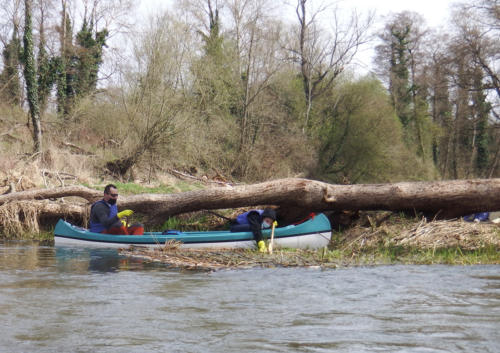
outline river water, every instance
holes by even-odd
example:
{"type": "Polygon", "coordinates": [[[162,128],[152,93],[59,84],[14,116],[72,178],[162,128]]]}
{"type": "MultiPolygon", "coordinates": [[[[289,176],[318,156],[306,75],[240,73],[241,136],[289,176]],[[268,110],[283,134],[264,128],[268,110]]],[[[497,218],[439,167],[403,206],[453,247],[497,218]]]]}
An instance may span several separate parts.
{"type": "Polygon", "coordinates": [[[72,248],[57,248],[25,243],[0,243],[0,352],[351,352],[500,352],[500,266],[395,266],[361,267],[331,270],[278,268],[272,269],[231,270],[209,273],[180,271],[119,257],[115,250],[95,250],[72,248]]]}

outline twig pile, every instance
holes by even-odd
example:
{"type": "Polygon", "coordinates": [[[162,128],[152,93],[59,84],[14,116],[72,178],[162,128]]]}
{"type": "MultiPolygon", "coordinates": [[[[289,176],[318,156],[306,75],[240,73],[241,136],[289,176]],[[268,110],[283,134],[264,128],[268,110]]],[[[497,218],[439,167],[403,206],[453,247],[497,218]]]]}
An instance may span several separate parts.
{"type": "Polygon", "coordinates": [[[412,228],[404,232],[399,236],[394,238],[395,243],[399,245],[411,245],[423,248],[431,248],[458,247],[468,250],[474,250],[486,245],[500,245],[500,227],[491,223],[483,223],[467,222],[459,220],[448,220],[428,222],[424,219],[412,228]]]}
{"type": "Polygon", "coordinates": [[[493,223],[477,223],[454,219],[452,220],[428,221],[424,218],[419,222],[404,222],[398,221],[392,224],[386,224],[376,227],[355,227],[345,232],[341,240],[342,246],[342,250],[382,246],[394,246],[415,247],[425,249],[446,248],[459,247],[466,250],[474,250],[489,245],[496,246],[500,246],[500,226],[493,223]]]}
{"type": "Polygon", "coordinates": [[[120,254],[127,256],[138,258],[148,261],[162,263],[176,268],[192,270],[214,271],[224,269],[242,269],[256,267],[274,267],[278,266],[283,267],[314,267],[324,265],[321,258],[317,254],[317,252],[302,250],[291,252],[276,251],[272,254],[264,254],[253,250],[243,249],[181,249],[168,244],[162,248],[153,248],[132,247],[128,249],[120,249],[120,254]]]}

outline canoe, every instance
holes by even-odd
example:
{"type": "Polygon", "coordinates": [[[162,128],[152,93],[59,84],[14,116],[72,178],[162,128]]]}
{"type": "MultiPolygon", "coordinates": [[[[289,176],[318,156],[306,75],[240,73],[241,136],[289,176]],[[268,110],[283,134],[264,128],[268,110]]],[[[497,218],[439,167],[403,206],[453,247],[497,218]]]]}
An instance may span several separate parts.
{"type": "MultiPolygon", "coordinates": [[[[55,227],[54,236],[56,246],[117,247],[126,247],[131,245],[152,247],[164,244],[168,241],[178,241],[182,243],[180,248],[255,248],[255,243],[252,232],[209,231],[203,232],[188,231],[186,232],[171,230],[167,232],[147,232],[143,235],[111,235],[91,232],[84,228],[78,227],[60,219],[55,227]]],[[[292,248],[308,248],[312,249],[327,246],[331,238],[331,227],[328,218],[323,214],[319,214],[302,223],[295,225],[290,225],[276,228],[274,238],[275,247],[292,248]]],[[[270,229],[263,230],[264,238],[270,239],[270,229]]]]}

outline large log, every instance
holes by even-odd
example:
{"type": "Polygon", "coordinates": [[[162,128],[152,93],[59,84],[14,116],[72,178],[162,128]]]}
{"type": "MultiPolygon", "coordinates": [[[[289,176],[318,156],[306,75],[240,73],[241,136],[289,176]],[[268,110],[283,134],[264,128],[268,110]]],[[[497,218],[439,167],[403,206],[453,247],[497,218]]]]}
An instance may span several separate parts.
{"type": "Polygon", "coordinates": [[[204,209],[216,209],[263,205],[274,205],[305,210],[303,212],[334,210],[380,210],[422,212],[429,214],[439,215],[444,218],[455,217],[481,211],[493,211],[500,210],[500,179],[461,180],[429,182],[406,182],[385,184],[335,185],[307,179],[290,178],[271,181],[258,184],[238,186],[231,188],[219,188],[166,195],[151,194],[130,196],[121,205],[145,212],[157,217],[164,217],[175,214],[204,209]]]}
{"type": "Polygon", "coordinates": [[[0,205],[13,201],[32,200],[54,199],[57,198],[73,196],[80,197],[90,201],[98,200],[102,196],[103,192],[92,189],[82,186],[69,186],[65,187],[61,187],[48,189],[32,189],[24,191],[5,194],[0,196],[0,205]]]}
{"type": "MultiPolygon", "coordinates": [[[[264,205],[274,205],[289,209],[300,210],[304,212],[334,210],[378,210],[423,212],[429,215],[437,215],[441,218],[451,218],[482,211],[500,211],[500,179],[486,179],[421,182],[406,182],[386,184],[335,185],[313,180],[294,178],[288,178],[250,185],[229,186],[171,194],[143,194],[128,196],[120,196],[119,205],[121,209],[128,208],[157,220],[163,220],[175,214],[208,209],[220,209],[264,205]]],[[[103,193],[81,186],[68,187],[20,192],[0,196],[0,205],[12,200],[42,199],[75,196],[81,197],[90,202],[99,199],[103,193]]]]}

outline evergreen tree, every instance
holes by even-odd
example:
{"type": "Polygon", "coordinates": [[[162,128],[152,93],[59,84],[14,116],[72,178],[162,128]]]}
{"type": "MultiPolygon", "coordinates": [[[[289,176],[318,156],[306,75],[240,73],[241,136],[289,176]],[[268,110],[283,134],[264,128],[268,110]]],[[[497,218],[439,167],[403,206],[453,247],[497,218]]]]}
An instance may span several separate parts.
{"type": "Polygon", "coordinates": [[[392,102],[398,116],[404,126],[407,127],[410,120],[411,90],[409,78],[409,60],[408,47],[411,28],[410,24],[402,24],[397,23],[389,25],[390,37],[390,61],[389,90],[392,102]]]}
{"type": "Polygon", "coordinates": [[[237,82],[234,76],[233,66],[230,61],[232,56],[229,52],[224,50],[224,38],[221,32],[221,27],[219,15],[219,10],[216,3],[214,8],[210,0],[208,3],[208,34],[200,30],[197,32],[201,36],[203,43],[203,55],[198,60],[194,62],[191,68],[195,77],[195,84],[194,89],[198,102],[198,108],[201,115],[207,124],[211,120],[213,116],[223,117],[227,117],[231,115],[237,116],[241,115],[241,105],[239,104],[240,90],[237,86],[237,82]]]}
{"type": "Polygon", "coordinates": [[[109,33],[106,28],[101,31],[94,32],[93,20],[84,19],[82,27],[75,37],[75,43],[73,43],[73,28],[70,19],[65,13],[65,9],[63,7],[63,17],[60,32],[61,52],[59,58],[54,58],[51,63],[52,69],[55,73],[55,79],[57,86],[58,112],[66,117],[70,114],[72,108],[78,99],[85,96],[93,93],[96,89],[99,69],[103,61],[103,49],[106,45],[106,39],[109,33]]]}
{"type": "Polygon", "coordinates": [[[44,23],[44,15],[42,10],[40,23],[39,34],[39,44],[37,61],[38,73],[37,77],[38,89],[38,98],[40,110],[42,116],[46,109],[48,100],[54,81],[55,75],[53,61],[49,57],[46,48],[45,32],[44,23]]]}
{"type": "Polygon", "coordinates": [[[81,29],[76,35],[76,52],[77,54],[75,82],[75,92],[79,97],[87,95],[92,93],[96,90],[98,77],[98,72],[103,60],[103,49],[106,45],[106,39],[108,35],[107,29],[93,33],[93,24],[91,20],[89,24],[85,18],[81,29]]]}
{"type": "Polygon", "coordinates": [[[68,83],[68,78],[72,77],[67,73],[73,47],[72,42],[72,25],[66,11],[66,3],[63,2],[62,18],[61,25],[59,28],[60,33],[60,55],[54,58],[53,62],[56,79],[57,111],[59,115],[67,117],[70,111],[70,100],[71,94],[68,95],[68,86],[70,87],[69,92],[72,92],[71,87],[68,83]]]}

